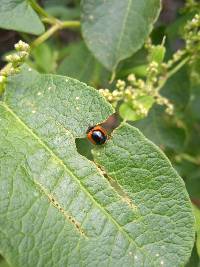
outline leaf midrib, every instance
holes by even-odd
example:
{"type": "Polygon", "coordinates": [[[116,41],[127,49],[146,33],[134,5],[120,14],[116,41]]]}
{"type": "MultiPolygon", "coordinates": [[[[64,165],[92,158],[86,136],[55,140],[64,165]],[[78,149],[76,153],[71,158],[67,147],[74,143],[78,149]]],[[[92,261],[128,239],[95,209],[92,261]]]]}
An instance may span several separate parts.
{"type": "Polygon", "coordinates": [[[138,246],[135,240],[133,240],[129,233],[125,231],[119,223],[113,218],[111,214],[106,211],[100,204],[91,194],[84,186],[81,182],[74,174],[74,173],[69,170],[67,166],[63,161],[63,160],[58,157],[48,146],[44,141],[40,139],[40,138],[37,134],[33,132],[33,130],[29,128],[21,118],[4,102],[0,102],[0,104],[4,107],[6,111],[12,115],[23,127],[27,131],[31,134],[34,138],[35,139],[50,153],[53,158],[55,158],[58,163],[63,166],[63,167],[75,180],[79,185],[80,187],[92,201],[104,214],[107,218],[109,218],[118,229],[118,230],[124,234],[130,243],[134,243],[135,246],[139,249],[143,250],[143,251],[146,255],[146,251],[143,248],[138,246]]]}

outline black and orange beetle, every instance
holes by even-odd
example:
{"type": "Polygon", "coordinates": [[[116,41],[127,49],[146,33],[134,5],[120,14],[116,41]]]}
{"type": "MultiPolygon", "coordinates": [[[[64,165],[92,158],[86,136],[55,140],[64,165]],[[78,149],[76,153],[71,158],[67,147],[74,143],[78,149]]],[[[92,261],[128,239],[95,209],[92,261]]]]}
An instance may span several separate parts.
{"type": "Polygon", "coordinates": [[[107,140],[108,139],[108,135],[106,131],[102,126],[98,125],[96,126],[95,126],[88,128],[87,133],[87,137],[92,143],[96,145],[100,145],[104,144],[107,140]]]}

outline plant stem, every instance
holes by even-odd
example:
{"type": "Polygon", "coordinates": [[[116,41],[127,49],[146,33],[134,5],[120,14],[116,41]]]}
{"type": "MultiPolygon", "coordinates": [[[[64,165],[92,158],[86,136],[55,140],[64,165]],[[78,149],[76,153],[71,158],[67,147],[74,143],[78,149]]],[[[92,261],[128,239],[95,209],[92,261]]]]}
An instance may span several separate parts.
{"type": "Polygon", "coordinates": [[[165,85],[168,80],[169,79],[177,72],[189,61],[190,57],[188,56],[186,57],[180,61],[177,65],[170,70],[169,71],[165,77],[165,78],[162,79],[157,89],[158,91],[165,85]]]}
{"type": "Polygon", "coordinates": [[[51,18],[51,19],[54,18],[50,16],[38,3],[34,0],[29,0],[29,2],[34,10],[39,14],[44,17],[51,18]]]}
{"type": "Polygon", "coordinates": [[[62,26],[62,28],[79,28],[81,24],[80,21],[60,21],[60,22],[62,26]]]}
{"type": "Polygon", "coordinates": [[[43,18],[42,20],[43,22],[48,24],[53,25],[56,23],[60,25],[61,28],[79,28],[81,24],[80,25],[80,21],[70,20],[72,21],[68,20],[70,21],[62,21],[58,19],[55,19],[53,22],[51,18],[43,18]]]}
{"type": "Polygon", "coordinates": [[[51,36],[59,29],[60,29],[60,26],[57,24],[54,25],[50,28],[43,34],[34,40],[30,46],[32,47],[30,48],[33,48],[39,45],[44,42],[51,36]]]}
{"type": "Polygon", "coordinates": [[[53,26],[49,29],[43,34],[33,41],[31,45],[32,48],[37,46],[44,42],[45,41],[50,37],[57,31],[61,29],[68,28],[79,28],[80,26],[80,21],[61,21],[50,15],[34,0],[29,0],[30,3],[32,7],[37,13],[43,17],[42,20],[44,22],[53,26]]]}
{"type": "Polygon", "coordinates": [[[43,34],[33,41],[31,45],[31,48],[35,47],[39,45],[45,41],[50,37],[57,31],[66,28],[76,28],[80,27],[80,21],[64,21],[56,20],[53,24],[51,20],[50,19],[48,23],[52,24],[54,25],[43,34]]]}
{"type": "Polygon", "coordinates": [[[169,71],[167,75],[167,79],[169,79],[171,77],[177,72],[189,61],[190,57],[188,55],[187,57],[183,59],[183,60],[178,63],[180,64],[177,64],[174,68],[169,71]]]}
{"type": "Polygon", "coordinates": [[[177,156],[178,161],[183,160],[185,160],[192,163],[196,165],[200,165],[200,157],[194,157],[188,154],[184,153],[177,156]]]}

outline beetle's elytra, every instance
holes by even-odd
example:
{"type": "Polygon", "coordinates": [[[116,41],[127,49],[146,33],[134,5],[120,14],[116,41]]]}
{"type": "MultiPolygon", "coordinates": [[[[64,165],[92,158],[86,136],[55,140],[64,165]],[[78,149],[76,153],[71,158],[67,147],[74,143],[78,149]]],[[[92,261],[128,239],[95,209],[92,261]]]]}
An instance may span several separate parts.
{"type": "Polygon", "coordinates": [[[97,126],[91,127],[88,129],[87,133],[87,137],[92,143],[96,145],[100,145],[104,144],[107,140],[108,136],[106,131],[102,126],[98,125],[97,126]]]}

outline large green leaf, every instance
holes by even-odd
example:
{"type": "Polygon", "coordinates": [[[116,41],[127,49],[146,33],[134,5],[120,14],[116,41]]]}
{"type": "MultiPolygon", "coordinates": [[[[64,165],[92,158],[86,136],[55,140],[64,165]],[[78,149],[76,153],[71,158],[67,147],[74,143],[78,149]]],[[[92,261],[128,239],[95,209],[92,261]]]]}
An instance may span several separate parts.
{"type": "MultiPolygon", "coordinates": [[[[134,240],[137,248],[141,248],[146,255],[145,256],[138,250],[134,251],[135,259],[135,266],[182,266],[187,260],[191,252],[193,244],[193,217],[190,212],[190,206],[188,202],[188,196],[185,192],[185,187],[184,183],[173,168],[164,154],[141,134],[137,129],[125,123],[113,132],[111,139],[107,145],[94,151],[94,157],[96,162],[108,176],[110,180],[116,181],[116,188],[121,194],[127,202],[135,208],[138,215],[134,220],[134,223],[129,223],[125,225],[125,229],[134,240]],[[189,249],[186,249],[187,245],[189,249]]],[[[114,248],[111,254],[112,258],[117,254],[117,250],[114,248]]],[[[115,244],[119,240],[115,240],[115,244]]]]}
{"type": "Polygon", "coordinates": [[[42,34],[40,33],[44,32],[44,27],[38,16],[32,8],[28,0],[1,0],[0,3],[0,28],[18,31],[22,32],[31,33],[37,35],[42,34]]]}
{"type": "Polygon", "coordinates": [[[89,48],[103,65],[110,70],[114,70],[120,61],[130,56],[141,47],[152,29],[153,24],[159,14],[160,8],[160,0],[112,0],[108,1],[96,0],[82,0],[82,28],[83,36],[89,48]]]}
{"type": "Polygon", "coordinates": [[[38,74],[33,71],[26,71],[10,80],[5,94],[0,105],[0,223],[0,251],[10,265],[18,267],[53,266],[57,267],[70,266],[139,266],[179,266],[187,261],[192,248],[194,236],[193,218],[189,199],[182,181],[161,151],[157,148],[132,126],[124,125],[117,129],[106,145],[96,152],[97,163],[105,169],[108,175],[119,183],[117,187],[111,180],[104,177],[102,171],[92,162],[78,153],[75,144],[75,137],[85,137],[88,126],[93,125],[105,120],[113,111],[110,105],[92,88],[73,79],[54,75],[44,75],[38,74]]]}

